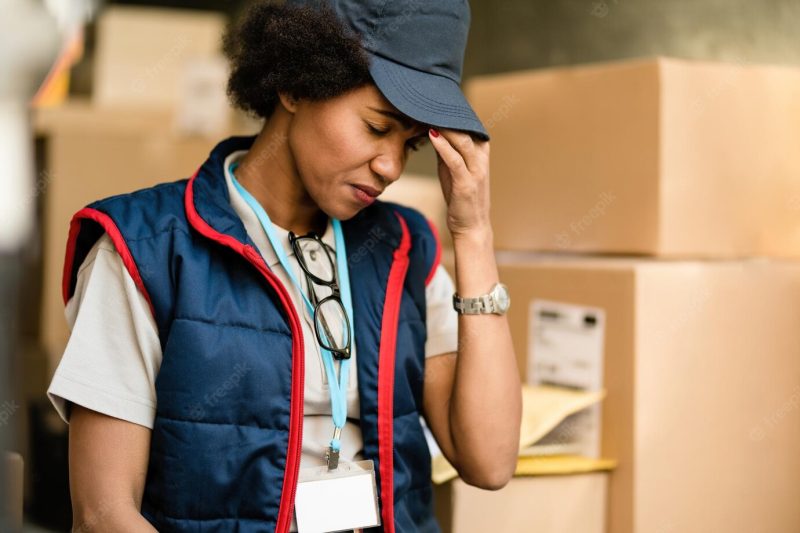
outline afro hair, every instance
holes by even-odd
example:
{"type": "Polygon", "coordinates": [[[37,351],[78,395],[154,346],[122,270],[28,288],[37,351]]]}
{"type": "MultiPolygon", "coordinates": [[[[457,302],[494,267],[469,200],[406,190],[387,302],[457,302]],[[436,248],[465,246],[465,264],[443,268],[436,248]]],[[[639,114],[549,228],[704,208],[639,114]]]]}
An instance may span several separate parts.
{"type": "Polygon", "coordinates": [[[369,58],[363,49],[358,35],[346,28],[330,8],[316,8],[301,6],[278,5],[272,2],[258,2],[247,9],[238,23],[229,26],[223,38],[223,50],[230,64],[230,74],[227,86],[227,93],[233,105],[256,117],[267,118],[272,115],[279,100],[278,93],[284,93],[295,99],[324,100],[341,95],[371,82],[369,71],[369,58]]]}

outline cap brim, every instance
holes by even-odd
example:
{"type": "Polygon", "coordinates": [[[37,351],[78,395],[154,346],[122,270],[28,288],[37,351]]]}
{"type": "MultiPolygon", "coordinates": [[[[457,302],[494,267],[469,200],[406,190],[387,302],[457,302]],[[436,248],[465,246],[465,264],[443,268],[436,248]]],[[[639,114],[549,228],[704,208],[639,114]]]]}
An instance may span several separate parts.
{"type": "Polygon", "coordinates": [[[381,92],[399,111],[417,121],[437,127],[467,131],[484,140],[489,140],[489,135],[464,96],[458,84],[449,78],[416,70],[369,52],[370,60],[370,72],[375,83],[381,92]]]}

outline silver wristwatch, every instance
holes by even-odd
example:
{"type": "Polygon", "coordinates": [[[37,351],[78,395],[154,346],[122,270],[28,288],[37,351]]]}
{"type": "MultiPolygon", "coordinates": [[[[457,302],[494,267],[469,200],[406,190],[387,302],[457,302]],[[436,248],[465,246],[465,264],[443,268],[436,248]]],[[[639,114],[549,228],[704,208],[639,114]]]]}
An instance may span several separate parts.
{"type": "Polygon", "coordinates": [[[490,293],[478,297],[466,298],[461,297],[456,294],[453,295],[453,305],[455,310],[460,314],[496,314],[501,315],[505,314],[510,306],[510,297],[507,286],[501,283],[497,283],[492,289],[490,293]]]}

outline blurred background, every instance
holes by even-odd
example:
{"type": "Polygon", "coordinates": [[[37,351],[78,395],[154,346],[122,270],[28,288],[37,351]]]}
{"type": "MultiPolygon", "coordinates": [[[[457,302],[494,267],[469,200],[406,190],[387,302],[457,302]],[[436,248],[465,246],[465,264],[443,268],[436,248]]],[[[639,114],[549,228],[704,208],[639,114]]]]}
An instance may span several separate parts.
{"type": "MultiPolygon", "coordinates": [[[[464,68],[465,92],[492,135],[492,218],[500,277],[510,288],[513,303],[509,315],[525,391],[526,412],[517,477],[501,492],[478,491],[455,479],[440,456],[434,458],[438,515],[444,531],[534,531],[544,533],[800,532],[800,279],[800,0],[561,0],[475,0],[464,68]]],[[[96,199],[190,176],[218,141],[230,135],[256,134],[261,124],[230,108],[225,93],[227,67],[220,53],[220,37],[227,23],[250,2],[174,1],[129,2],[0,0],[0,214],[0,500],[0,531],[68,531],[72,523],[67,477],[67,428],[44,395],[69,337],[60,287],[69,220],[78,209],[96,199]]],[[[433,150],[428,146],[410,160],[405,175],[384,196],[419,208],[438,225],[444,244],[443,262],[454,274],[433,150]]]]}

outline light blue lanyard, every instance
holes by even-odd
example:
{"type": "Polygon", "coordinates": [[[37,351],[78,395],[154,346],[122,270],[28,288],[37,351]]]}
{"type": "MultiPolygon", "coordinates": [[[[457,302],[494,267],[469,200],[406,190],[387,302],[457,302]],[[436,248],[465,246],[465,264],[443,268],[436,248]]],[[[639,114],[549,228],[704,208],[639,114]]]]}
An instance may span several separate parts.
{"type": "MultiPolygon", "coordinates": [[[[341,360],[338,381],[334,361],[330,351],[320,346],[325,369],[330,389],[332,416],[335,429],[330,445],[337,453],[340,449],[340,435],[347,418],[347,409],[346,394],[348,386],[350,359],[341,360]]],[[[234,185],[256,215],[265,231],[282,266],[302,296],[310,315],[313,320],[313,307],[289,264],[288,257],[269,217],[261,205],[236,179],[232,172],[239,163],[232,163],[229,168],[230,176],[234,185]]],[[[342,302],[351,325],[351,354],[354,346],[353,313],[345,244],[339,219],[332,219],[336,249],[336,261],[338,281],[342,302]]]]}

